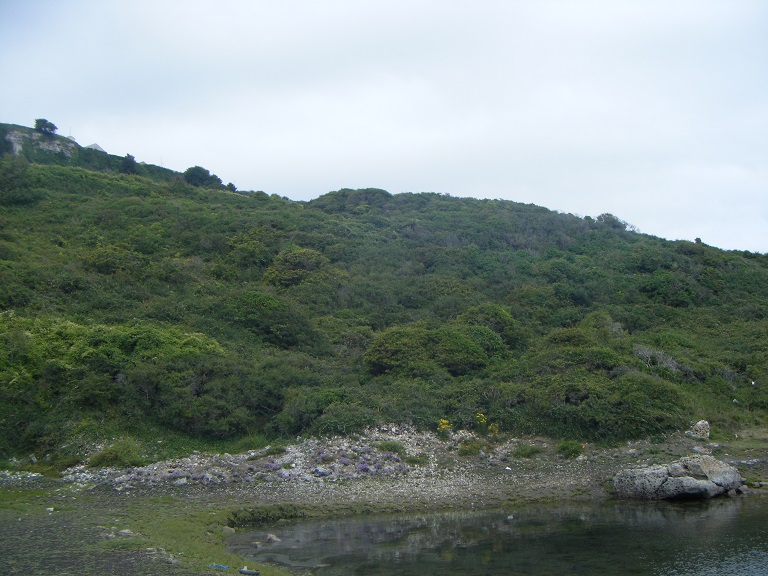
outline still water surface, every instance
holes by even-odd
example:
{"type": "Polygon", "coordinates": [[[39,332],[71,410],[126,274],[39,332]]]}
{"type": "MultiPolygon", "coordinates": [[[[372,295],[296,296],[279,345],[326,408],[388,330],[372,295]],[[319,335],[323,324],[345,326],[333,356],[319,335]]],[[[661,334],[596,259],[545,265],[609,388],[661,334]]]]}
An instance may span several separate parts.
{"type": "Polygon", "coordinates": [[[240,534],[232,540],[232,548],[253,561],[280,563],[296,574],[390,576],[394,574],[405,576],[566,575],[590,575],[607,574],[697,576],[768,575],[768,499],[719,499],[701,503],[642,503],[616,502],[593,505],[527,507],[509,511],[457,512],[400,516],[368,516],[334,520],[286,522],[260,526],[258,531],[240,534]],[[279,535],[281,542],[266,543],[268,533],[279,535]]]}

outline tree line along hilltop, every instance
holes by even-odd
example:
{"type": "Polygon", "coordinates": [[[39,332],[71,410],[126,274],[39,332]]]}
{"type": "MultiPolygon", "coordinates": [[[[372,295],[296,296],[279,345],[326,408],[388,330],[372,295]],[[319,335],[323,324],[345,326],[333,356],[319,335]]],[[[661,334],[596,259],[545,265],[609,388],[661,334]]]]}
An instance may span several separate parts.
{"type": "Polygon", "coordinates": [[[68,153],[39,147],[31,137],[17,150],[7,136],[22,127],[2,124],[0,132],[0,284],[0,454],[4,459],[31,453],[76,460],[88,444],[108,438],[181,439],[203,443],[267,436],[351,434],[378,422],[412,423],[430,431],[442,427],[602,442],[661,435],[706,418],[722,434],[765,424],[768,407],[768,255],[715,249],[701,242],[669,241],[639,233],[615,216],[579,217],[512,201],[459,198],[431,193],[394,195],[379,189],[342,189],[303,203],[260,192],[238,192],[204,169],[193,184],[179,173],[80,148],[68,153]]]}

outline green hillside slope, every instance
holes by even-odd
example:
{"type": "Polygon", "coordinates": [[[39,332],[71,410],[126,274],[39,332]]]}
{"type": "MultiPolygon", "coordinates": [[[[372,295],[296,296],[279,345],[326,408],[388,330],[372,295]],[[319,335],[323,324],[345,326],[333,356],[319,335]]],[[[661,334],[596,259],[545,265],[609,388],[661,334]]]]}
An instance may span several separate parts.
{"type": "Polygon", "coordinates": [[[106,153],[99,148],[85,147],[81,146],[72,139],[22,126],[0,123],[0,156],[7,154],[23,158],[30,162],[49,165],[57,165],[79,167],[95,171],[110,171],[141,175],[157,181],[167,182],[179,175],[173,171],[159,166],[136,162],[132,155],[118,156],[106,153]]]}
{"type": "Polygon", "coordinates": [[[350,433],[377,422],[409,422],[434,431],[443,418],[454,427],[603,441],[662,434],[704,417],[722,432],[765,422],[768,406],[768,255],[722,251],[700,243],[672,242],[634,232],[616,217],[581,218],[508,201],[464,199],[432,194],[390,194],[381,190],[339,190],[302,204],[262,193],[240,194],[188,185],[177,175],[121,174],[119,168],[32,163],[7,154],[0,163],[0,453],[6,457],[31,451],[52,453],[109,435],[151,433],[207,438],[234,438],[251,434],[281,435],[350,433]]]}

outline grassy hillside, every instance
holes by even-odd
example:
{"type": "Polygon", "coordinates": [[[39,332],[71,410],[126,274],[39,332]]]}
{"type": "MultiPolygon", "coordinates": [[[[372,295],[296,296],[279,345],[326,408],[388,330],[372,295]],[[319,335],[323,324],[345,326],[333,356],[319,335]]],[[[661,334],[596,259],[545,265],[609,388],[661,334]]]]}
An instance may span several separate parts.
{"type": "Polygon", "coordinates": [[[13,154],[35,163],[79,167],[94,171],[125,173],[140,175],[161,182],[167,182],[178,176],[177,172],[158,166],[137,162],[131,155],[117,156],[95,149],[81,146],[73,140],[51,133],[45,133],[23,126],[0,123],[0,155],[13,154]],[[129,156],[133,161],[127,161],[129,156]]]}
{"type": "Polygon", "coordinates": [[[435,430],[442,418],[453,427],[600,441],[658,435],[704,417],[722,434],[746,425],[765,425],[768,406],[768,255],[722,251],[700,243],[671,242],[633,232],[617,217],[580,218],[514,202],[455,198],[434,194],[390,194],[381,190],[339,190],[302,204],[262,193],[241,194],[189,186],[179,177],[119,173],[119,168],[34,163],[7,155],[0,163],[0,454],[76,454],[83,443],[108,437],[234,439],[245,436],[350,433],[375,422],[400,421],[435,430]]]}

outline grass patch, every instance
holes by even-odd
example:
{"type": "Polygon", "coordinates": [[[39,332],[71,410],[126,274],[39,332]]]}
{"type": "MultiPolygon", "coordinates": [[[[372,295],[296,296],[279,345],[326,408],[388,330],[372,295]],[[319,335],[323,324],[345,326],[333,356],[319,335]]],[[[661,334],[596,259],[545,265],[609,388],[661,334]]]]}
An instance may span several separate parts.
{"type": "Polygon", "coordinates": [[[18,469],[29,472],[38,473],[48,478],[55,479],[59,479],[61,476],[61,471],[80,463],[80,460],[69,461],[62,463],[60,460],[50,464],[48,463],[39,463],[23,466],[18,469]]]}
{"type": "Polygon", "coordinates": [[[429,454],[408,455],[407,449],[401,442],[393,440],[383,440],[374,445],[379,451],[397,454],[406,464],[413,465],[426,465],[429,461],[429,454]]]}
{"type": "Polygon", "coordinates": [[[142,456],[142,447],[139,441],[132,437],[122,437],[92,456],[89,460],[89,466],[94,467],[115,467],[120,468],[143,465],[146,461],[146,458],[142,456]]]}
{"type": "MultiPolygon", "coordinates": [[[[260,570],[263,576],[291,576],[287,572],[276,567],[260,565],[228,550],[227,541],[229,534],[224,532],[224,527],[232,524],[232,509],[222,507],[221,501],[200,502],[172,496],[129,498],[114,497],[110,494],[80,494],[75,501],[67,499],[65,504],[55,490],[24,490],[0,490],[0,521],[5,522],[19,518],[37,521],[50,515],[44,510],[49,506],[55,507],[54,515],[61,526],[66,525],[69,533],[61,542],[51,543],[54,548],[66,543],[75,558],[81,553],[143,552],[149,548],[165,551],[157,555],[157,562],[164,563],[163,554],[171,556],[180,562],[179,567],[169,568],[158,566],[157,574],[175,574],[180,571],[186,574],[211,574],[210,563],[230,565],[229,573],[246,564],[260,570]],[[107,533],[128,528],[133,534],[113,538],[83,539],[78,541],[76,536],[92,530],[93,526],[104,526],[107,533]]],[[[152,573],[152,564],[149,560],[142,573],[152,573]]],[[[19,526],[28,526],[21,521],[19,526]]]]}
{"type": "MultiPolygon", "coordinates": [[[[184,567],[193,570],[197,573],[209,573],[211,562],[235,567],[254,564],[243,557],[228,550],[226,541],[229,536],[223,529],[232,524],[232,511],[218,507],[208,507],[201,509],[174,497],[143,498],[137,505],[126,510],[126,518],[123,523],[134,532],[134,536],[105,541],[102,546],[140,550],[150,547],[161,548],[181,562],[184,567]]],[[[257,567],[263,576],[288,576],[288,573],[277,568],[261,565],[257,567]]]]}
{"type": "Polygon", "coordinates": [[[42,498],[48,496],[49,491],[45,489],[32,489],[3,488],[0,492],[0,510],[5,509],[13,510],[24,513],[28,513],[30,505],[34,504],[38,506],[38,510],[40,510],[39,503],[42,498]]]}
{"type": "Polygon", "coordinates": [[[390,452],[398,455],[404,458],[407,454],[407,449],[401,442],[392,440],[386,440],[380,442],[375,445],[377,449],[383,452],[390,452]]]}
{"type": "Polygon", "coordinates": [[[653,444],[661,444],[665,442],[667,437],[663,434],[658,433],[660,434],[655,434],[650,437],[650,442],[653,444]]]}
{"type": "Polygon", "coordinates": [[[578,441],[572,440],[562,440],[557,446],[557,453],[566,458],[575,458],[582,454],[582,445],[578,441]]]}
{"type": "Polygon", "coordinates": [[[311,505],[303,505],[287,503],[281,503],[277,504],[265,504],[249,508],[239,509],[232,512],[227,520],[228,524],[236,527],[241,526],[250,526],[266,522],[270,522],[285,519],[291,519],[317,516],[319,514],[313,510],[311,505]]]}
{"type": "Polygon", "coordinates": [[[135,551],[141,550],[145,548],[147,544],[145,538],[134,536],[122,537],[114,538],[101,542],[100,545],[103,549],[112,550],[135,551]]]}
{"type": "Polygon", "coordinates": [[[265,456],[270,456],[282,454],[286,452],[286,447],[283,445],[274,444],[269,447],[263,454],[265,456]]]}
{"type": "Polygon", "coordinates": [[[424,465],[428,464],[429,460],[429,455],[424,453],[417,455],[409,455],[405,456],[403,460],[406,464],[413,465],[424,465]]]}
{"type": "Polygon", "coordinates": [[[515,458],[532,458],[542,453],[544,450],[542,447],[533,445],[521,445],[514,450],[512,454],[515,458]]]}
{"type": "Polygon", "coordinates": [[[261,434],[249,434],[241,438],[228,441],[230,445],[228,452],[233,453],[241,453],[253,450],[258,450],[270,445],[272,443],[269,438],[261,434]]]}
{"type": "Polygon", "coordinates": [[[268,446],[266,450],[255,455],[249,456],[249,460],[256,460],[264,457],[273,456],[284,454],[287,450],[286,446],[282,444],[273,444],[268,446]]]}
{"type": "Polygon", "coordinates": [[[458,449],[458,454],[461,456],[469,456],[478,455],[483,448],[483,446],[478,440],[474,439],[468,439],[461,443],[458,449]]]}

